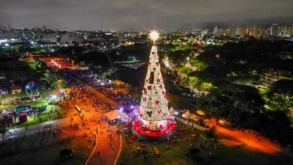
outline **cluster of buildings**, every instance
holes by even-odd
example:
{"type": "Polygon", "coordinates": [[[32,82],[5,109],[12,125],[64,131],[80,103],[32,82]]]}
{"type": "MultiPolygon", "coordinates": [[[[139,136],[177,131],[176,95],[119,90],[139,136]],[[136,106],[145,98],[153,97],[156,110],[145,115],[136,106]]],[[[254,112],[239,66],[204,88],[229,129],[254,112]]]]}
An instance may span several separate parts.
{"type": "MultiPolygon", "coordinates": [[[[47,42],[70,42],[74,41],[78,42],[87,41],[95,41],[106,40],[108,39],[113,40],[114,37],[117,41],[122,42],[121,38],[122,39],[145,39],[148,33],[149,32],[145,30],[137,33],[134,28],[130,28],[125,31],[116,32],[108,31],[85,31],[79,30],[75,31],[69,30],[53,30],[47,29],[45,25],[41,28],[35,28],[29,29],[24,27],[16,29],[11,27],[11,25],[5,26],[0,25],[0,40],[6,39],[9,40],[13,39],[18,40],[39,40],[47,42]]],[[[293,35],[293,24],[291,25],[288,24],[282,25],[274,23],[267,27],[257,23],[258,24],[250,25],[243,24],[241,25],[236,25],[234,24],[228,27],[221,27],[215,26],[211,32],[207,29],[188,29],[184,26],[181,26],[180,28],[172,30],[160,30],[161,37],[167,36],[196,36],[201,35],[212,34],[216,36],[227,36],[231,38],[235,38],[237,37],[244,38],[248,36],[252,36],[256,38],[267,37],[271,36],[282,37],[288,37],[293,35]]]]}
{"type": "MultiPolygon", "coordinates": [[[[109,48],[124,44],[129,45],[136,43],[143,43],[148,42],[148,31],[146,30],[138,32],[133,27],[125,31],[116,32],[110,31],[88,31],[78,30],[74,31],[70,30],[55,30],[47,29],[45,25],[41,28],[34,28],[30,29],[22,27],[17,29],[13,28],[9,24],[7,27],[0,25],[0,47],[5,47],[9,48],[11,42],[41,42],[55,44],[60,44],[81,43],[81,45],[88,45],[97,46],[101,48],[109,48]]],[[[260,24],[249,25],[243,24],[239,26],[233,25],[227,28],[215,26],[212,32],[207,29],[188,29],[183,26],[174,30],[160,30],[160,35],[161,39],[167,41],[173,38],[183,37],[186,38],[191,37],[203,42],[204,43],[223,43],[231,41],[232,42],[239,39],[244,39],[249,37],[253,37],[257,39],[264,38],[270,38],[272,37],[280,39],[292,40],[293,32],[293,25],[280,25],[275,23],[268,27],[265,27],[260,24]]]]}
{"type": "Polygon", "coordinates": [[[291,72],[290,71],[282,70],[275,70],[271,68],[272,69],[263,70],[263,75],[262,73],[261,80],[267,85],[272,85],[274,82],[285,79],[286,80],[293,80],[293,76],[291,72]]]}
{"type": "Polygon", "coordinates": [[[66,31],[52,30],[44,28],[35,28],[29,29],[25,28],[23,29],[0,29],[0,42],[7,42],[12,41],[10,42],[17,41],[34,41],[55,42],[65,42],[69,43],[74,41],[77,42],[83,42],[87,37],[91,35],[92,32],[84,31],[66,31]]]}
{"type": "Polygon", "coordinates": [[[265,38],[273,36],[274,37],[291,37],[293,34],[293,24],[291,25],[285,24],[287,25],[282,25],[274,23],[270,26],[269,27],[265,27],[258,23],[253,25],[249,25],[243,24],[238,26],[234,24],[230,26],[227,28],[220,28],[216,25],[212,32],[212,33],[217,36],[228,36],[232,38],[240,37],[241,38],[252,36],[258,39],[261,38],[265,38]]]}

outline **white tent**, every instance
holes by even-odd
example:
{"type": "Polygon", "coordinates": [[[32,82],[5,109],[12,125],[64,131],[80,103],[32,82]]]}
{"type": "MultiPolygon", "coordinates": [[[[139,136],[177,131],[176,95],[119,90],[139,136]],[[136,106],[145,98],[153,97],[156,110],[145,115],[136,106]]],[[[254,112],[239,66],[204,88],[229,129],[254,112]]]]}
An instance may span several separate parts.
{"type": "Polygon", "coordinates": [[[188,118],[190,115],[189,109],[188,111],[182,114],[183,119],[184,118],[188,118]]]}
{"type": "Polygon", "coordinates": [[[105,114],[104,115],[110,120],[120,119],[127,118],[127,115],[122,112],[118,110],[115,110],[111,111],[105,114]]]}
{"type": "Polygon", "coordinates": [[[173,108],[172,106],[169,111],[171,116],[176,116],[176,112],[173,108]]]}

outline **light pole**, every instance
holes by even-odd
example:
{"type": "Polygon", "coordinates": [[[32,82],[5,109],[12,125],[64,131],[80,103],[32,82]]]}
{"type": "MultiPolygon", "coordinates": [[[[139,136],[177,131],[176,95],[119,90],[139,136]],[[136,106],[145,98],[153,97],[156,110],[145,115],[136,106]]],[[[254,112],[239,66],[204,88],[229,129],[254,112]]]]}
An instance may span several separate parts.
{"type": "Polygon", "coordinates": [[[187,64],[190,64],[190,58],[189,57],[185,58],[187,59],[187,64]]]}

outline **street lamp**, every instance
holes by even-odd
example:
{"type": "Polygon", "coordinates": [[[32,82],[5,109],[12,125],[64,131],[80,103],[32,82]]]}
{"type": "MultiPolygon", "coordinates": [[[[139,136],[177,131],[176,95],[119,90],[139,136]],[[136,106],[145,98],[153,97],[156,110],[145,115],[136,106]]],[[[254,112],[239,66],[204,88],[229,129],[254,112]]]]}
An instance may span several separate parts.
{"type": "Polygon", "coordinates": [[[187,64],[190,65],[190,59],[191,58],[187,57],[187,64]]]}
{"type": "Polygon", "coordinates": [[[56,99],[56,95],[54,95],[53,94],[52,99],[56,99]]]}
{"type": "Polygon", "coordinates": [[[57,97],[55,94],[51,96],[52,103],[53,102],[55,102],[55,100],[57,97]]]}

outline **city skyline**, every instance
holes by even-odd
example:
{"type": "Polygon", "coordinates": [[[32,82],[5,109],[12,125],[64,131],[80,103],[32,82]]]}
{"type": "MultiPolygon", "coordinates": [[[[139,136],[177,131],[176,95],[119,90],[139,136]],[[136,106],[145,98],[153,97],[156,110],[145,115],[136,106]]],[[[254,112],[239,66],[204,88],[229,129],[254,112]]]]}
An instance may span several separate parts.
{"type": "Polygon", "coordinates": [[[293,4],[290,0],[277,1],[269,0],[260,0],[256,2],[252,0],[243,1],[224,0],[220,1],[210,0],[187,0],[183,2],[174,0],[150,1],[142,1],[124,0],[120,1],[114,0],[87,0],[83,1],[79,0],[65,0],[61,1],[53,0],[49,2],[43,0],[39,1],[28,0],[24,2],[19,0],[12,1],[2,1],[0,8],[0,24],[8,27],[9,23],[12,27],[22,27],[23,25],[27,28],[40,27],[44,25],[48,28],[54,29],[59,28],[63,29],[84,30],[95,30],[99,29],[116,30],[125,30],[132,28],[139,30],[152,29],[176,29],[182,25],[191,28],[211,28],[216,25],[242,24],[244,22],[248,24],[259,23],[290,23],[293,18],[293,14],[289,11],[293,4]]]}

